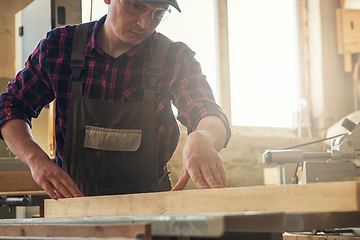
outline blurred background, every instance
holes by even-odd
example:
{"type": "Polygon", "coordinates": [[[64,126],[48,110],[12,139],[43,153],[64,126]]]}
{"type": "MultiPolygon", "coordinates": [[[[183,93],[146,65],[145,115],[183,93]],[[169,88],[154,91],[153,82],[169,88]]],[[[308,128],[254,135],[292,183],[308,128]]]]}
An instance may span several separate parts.
{"type": "MultiPolygon", "coordinates": [[[[360,59],[359,0],[209,0],[177,0],[183,12],[179,13],[174,9],[168,19],[159,25],[157,30],[175,41],[183,41],[196,53],[196,59],[201,63],[203,72],[207,77],[218,103],[228,115],[232,125],[232,137],[227,147],[220,152],[227,174],[227,187],[257,186],[267,184],[276,184],[276,165],[263,163],[263,152],[270,149],[281,149],[319,140],[329,136],[348,132],[340,126],[341,120],[347,116],[355,122],[359,122],[359,64],[360,59]]],[[[0,87],[2,92],[8,84],[23,67],[26,60],[41,39],[45,37],[48,30],[65,25],[97,20],[107,13],[107,6],[102,0],[20,0],[14,1],[0,0],[0,17],[3,24],[0,27],[0,87]]],[[[41,147],[52,157],[54,156],[53,106],[49,105],[33,123],[33,135],[41,147]]],[[[182,149],[186,140],[186,129],[181,127],[182,134],[180,143],[169,165],[173,185],[177,180],[182,168],[182,149]]],[[[17,160],[2,140],[0,142],[0,172],[7,172],[8,159],[17,160]]],[[[324,152],[329,147],[325,141],[298,148],[304,151],[315,152],[324,152]]],[[[195,188],[191,181],[186,188],[195,188]]]]}

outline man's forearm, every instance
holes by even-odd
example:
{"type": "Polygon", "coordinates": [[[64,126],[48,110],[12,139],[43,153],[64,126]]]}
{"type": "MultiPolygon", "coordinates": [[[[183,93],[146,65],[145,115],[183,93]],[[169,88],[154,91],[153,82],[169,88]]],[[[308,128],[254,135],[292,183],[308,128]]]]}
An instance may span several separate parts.
{"type": "Polygon", "coordinates": [[[66,172],[51,161],[49,157],[37,144],[32,136],[29,125],[23,120],[13,119],[15,120],[10,120],[3,125],[1,129],[2,136],[10,149],[18,158],[30,167],[34,181],[44,189],[51,198],[56,199],[66,197],[78,197],[83,195],[75,184],[66,172]]]}
{"type": "Polygon", "coordinates": [[[5,123],[1,128],[1,132],[4,139],[6,143],[12,152],[22,161],[30,167],[33,161],[40,158],[47,157],[47,154],[41,149],[32,136],[29,125],[23,120],[17,119],[13,119],[5,123]]]}
{"type": "Polygon", "coordinates": [[[218,152],[224,147],[226,140],[227,136],[227,132],[223,122],[217,117],[213,116],[209,116],[204,118],[198,123],[197,129],[196,127],[196,132],[199,132],[207,136],[213,143],[215,148],[218,152]]]}
{"type": "Polygon", "coordinates": [[[190,177],[196,186],[201,189],[208,188],[215,188],[224,187],[226,184],[226,179],[225,172],[221,158],[218,152],[224,147],[227,137],[227,132],[223,122],[218,118],[213,116],[209,116],[202,119],[198,124],[196,131],[189,134],[188,138],[183,150],[183,168],[178,181],[174,187],[173,191],[184,189],[190,177]]]}

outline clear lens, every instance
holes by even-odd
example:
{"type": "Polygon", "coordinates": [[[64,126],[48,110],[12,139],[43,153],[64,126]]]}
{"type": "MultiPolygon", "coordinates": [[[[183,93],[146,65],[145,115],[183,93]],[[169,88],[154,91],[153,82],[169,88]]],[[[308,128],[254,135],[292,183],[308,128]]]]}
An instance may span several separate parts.
{"type": "Polygon", "coordinates": [[[135,16],[142,16],[142,17],[148,14],[148,13],[152,13],[152,21],[156,23],[159,23],[163,21],[170,15],[171,11],[170,9],[166,9],[160,8],[154,9],[138,0],[120,0],[120,1],[127,11],[135,16]]]}
{"type": "Polygon", "coordinates": [[[146,12],[148,11],[149,7],[138,0],[121,0],[121,1],[126,9],[130,13],[136,16],[141,15],[146,12]]]}
{"type": "Polygon", "coordinates": [[[157,23],[164,21],[164,20],[170,15],[171,11],[170,9],[157,9],[153,12],[152,16],[152,20],[157,23]]]}

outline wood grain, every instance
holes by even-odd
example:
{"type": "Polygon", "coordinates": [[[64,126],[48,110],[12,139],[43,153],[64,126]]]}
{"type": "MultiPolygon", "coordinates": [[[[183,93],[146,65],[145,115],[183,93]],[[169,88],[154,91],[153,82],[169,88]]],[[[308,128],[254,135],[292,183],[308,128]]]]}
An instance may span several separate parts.
{"type": "Polygon", "coordinates": [[[190,190],[170,192],[124,195],[105,196],[74,198],[54,200],[51,199],[45,200],[45,217],[71,217],[104,216],[139,215],[162,214],[179,214],[202,213],[260,211],[264,212],[269,211],[292,213],[300,212],[304,213],[311,212],[336,212],[359,211],[359,182],[353,181],[349,182],[314,183],[303,185],[266,186],[234,188],[196,190],[190,190]]]}
{"type": "Polygon", "coordinates": [[[360,237],[345,236],[333,235],[283,235],[283,240],[360,240],[360,237]]]}
{"type": "Polygon", "coordinates": [[[56,116],[55,109],[55,100],[49,104],[49,156],[50,158],[54,158],[55,156],[55,147],[56,143],[55,136],[55,114],[56,116]]]}
{"type": "Polygon", "coordinates": [[[218,47],[219,45],[218,54],[219,77],[221,80],[221,84],[219,84],[220,100],[219,104],[221,105],[231,123],[231,108],[230,73],[229,47],[228,21],[228,17],[227,2],[223,0],[216,0],[217,9],[216,15],[217,14],[218,47]]]}
{"type": "Polygon", "coordinates": [[[22,171],[20,172],[0,172],[0,192],[21,191],[34,191],[43,190],[40,186],[36,184],[32,177],[31,172],[27,171],[22,171]]]}
{"type": "Polygon", "coordinates": [[[77,237],[86,238],[90,237],[95,238],[113,238],[117,237],[132,238],[136,238],[136,234],[142,234],[145,238],[150,239],[151,237],[151,224],[117,224],[107,225],[103,224],[92,225],[88,224],[54,225],[38,225],[30,224],[28,225],[0,225],[0,236],[13,237],[77,237]]]}
{"type": "Polygon", "coordinates": [[[343,57],[344,63],[344,71],[349,73],[352,72],[352,57],[350,53],[344,53],[343,57]]]}
{"type": "Polygon", "coordinates": [[[344,53],[360,53],[360,29],[358,25],[360,21],[360,12],[357,10],[347,10],[341,9],[342,13],[341,14],[342,18],[341,22],[342,26],[342,30],[344,47],[344,53]]]}
{"type": "Polygon", "coordinates": [[[345,0],[340,0],[340,7],[343,8],[344,8],[345,0]]]}
{"type": "Polygon", "coordinates": [[[339,7],[337,10],[336,8],[336,20],[337,36],[337,40],[338,54],[343,54],[344,52],[343,32],[342,25],[342,11],[339,7]]]}
{"type": "Polygon", "coordinates": [[[46,194],[46,192],[42,190],[38,191],[14,191],[4,192],[0,192],[0,196],[12,196],[29,195],[42,195],[46,194]]]}

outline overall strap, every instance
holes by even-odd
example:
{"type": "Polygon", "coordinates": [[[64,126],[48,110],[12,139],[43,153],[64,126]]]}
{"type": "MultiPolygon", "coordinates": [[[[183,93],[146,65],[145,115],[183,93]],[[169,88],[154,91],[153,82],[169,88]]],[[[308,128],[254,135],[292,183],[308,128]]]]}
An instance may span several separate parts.
{"type": "Polygon", "coordinates": [[[72,86],[72,92],[73,94],[82,95],[82,81],[80,77],[81,73],[81,72],[85,67],[85,55],[84,57],[83,50],[85,49],[87,40],[88,31],[89,23],[85,23],[83,24],[79,24],[75,26],[72,47],[70,66],[72,73],[72,78],[70,82],[71,82],[72,86]]]}
{"type": "Polygon", "coordinates": [[[148,83],[146,88],[144,90],[144,99],[142,100],[151,100],[153,101],[155,97],[155,93],[159,91],[160,90],[156,87],[158,82],[162,77],[163,69],[166,56],[169,48],[173,41],[166,37],[162,35],[161,34],[157,42],[154,50],[156,59],[150,62],[147,69],[146,75],[148,79],[148,83]]]}

